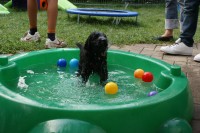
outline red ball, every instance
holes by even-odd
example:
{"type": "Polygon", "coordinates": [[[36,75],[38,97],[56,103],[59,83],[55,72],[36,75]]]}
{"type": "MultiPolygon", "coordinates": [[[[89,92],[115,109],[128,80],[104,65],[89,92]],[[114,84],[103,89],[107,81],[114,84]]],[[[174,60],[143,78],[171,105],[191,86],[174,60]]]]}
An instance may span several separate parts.
{"type": "Polygon", "coordinates": [[[150,72],[145,72],[142,77],[142,80],[145,82],[152,82],[153,80],[153,74],[150,72]]]}

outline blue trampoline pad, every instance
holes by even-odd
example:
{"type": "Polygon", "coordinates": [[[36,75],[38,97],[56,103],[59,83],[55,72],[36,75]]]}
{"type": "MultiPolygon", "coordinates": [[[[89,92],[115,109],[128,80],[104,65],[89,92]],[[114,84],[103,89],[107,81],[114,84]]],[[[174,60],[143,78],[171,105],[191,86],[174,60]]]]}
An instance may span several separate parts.
{"type": "Polygon", "coordinates": [[[75,9],[69,9],[68,8],[67,13],[72,14],[86,15],[93,16],[101,16],[116,17],[136,17],[138,16],[138,12],[134,12],[125,10],[118,10],[108,9],[92,8],[77,8],[75,9]]]}
{"type": "Polygon", "coordinates": [[[116,10],[110,9],[94,8],[78,8],[74,9],[69,9],[65,11],[68,13],[68,18],[69,16],[69,14],[74,14],[78,15],[77,21],[79,24],[80,16],[81,15],[96,16],[114,17],[113,23],[119,24],[122,17],[134,17],[136,18],[136,22],[137,24],[137,20],[138,12],[134,12],[126,10],[116,10]]]}

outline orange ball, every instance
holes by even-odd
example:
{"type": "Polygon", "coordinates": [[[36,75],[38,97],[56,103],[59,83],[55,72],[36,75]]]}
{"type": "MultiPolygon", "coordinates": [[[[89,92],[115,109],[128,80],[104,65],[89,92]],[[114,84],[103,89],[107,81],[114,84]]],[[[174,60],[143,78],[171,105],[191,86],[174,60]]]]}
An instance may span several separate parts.
{"type": "Polygon", "coordinates": [[[110,82],[106,84],[105,87],[105,93],[108,94],[116,94],[118,92],[118,88],[117,84],[113,82],[110,82]]]}
{"type": "Polygon", "coordinates": [[[140,69],[136,69],[134,72],[134,77],[137,78],[142,78],[143,74],[144,74],[144,70],[140,69]]]}

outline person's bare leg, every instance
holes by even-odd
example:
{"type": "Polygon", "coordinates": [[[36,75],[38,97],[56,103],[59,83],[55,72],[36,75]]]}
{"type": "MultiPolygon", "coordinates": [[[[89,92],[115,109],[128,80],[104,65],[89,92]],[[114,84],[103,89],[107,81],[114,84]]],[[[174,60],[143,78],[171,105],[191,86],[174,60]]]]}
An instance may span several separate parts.
{"type": "Polygon", "coordinates": [[[48,4],[47,10],[48,24],[48,29],[47,34],[48,38],[46,40],[45,47],[48,48],[59,48],[64,47],[66,46],[65,42],[61,41],[60,41],[55,37],[56,31],[57,16],[58,14],[58,0],[47,0],[48,4]]]}
{"type": "Polygon", "coordinates": [[[27,0],[27,5],[28,15],[29,19],[30,29],[32,29],[36,28],[36,32],[37,30],[37,14],[38,8],[37,1],[35,0],[27,0]]]}
{"type": "Polygon", "coordinates": [[[55,33],[56,31],[56,26],[58,11],[58,0],[47,0],[48,2],[47,14],[48,18],[48,33],[55,33]]]}
{"type": "Polygon", "coordinates": [[[38,8],[37,1],[35,0],[27,0],[27,7],[29,22],[29,31],[25,33],[25,34],[20,40],[24,42],[35,41],[40,41],[40,36],[38,32],[37,31],[37,14],[38,8]]]}

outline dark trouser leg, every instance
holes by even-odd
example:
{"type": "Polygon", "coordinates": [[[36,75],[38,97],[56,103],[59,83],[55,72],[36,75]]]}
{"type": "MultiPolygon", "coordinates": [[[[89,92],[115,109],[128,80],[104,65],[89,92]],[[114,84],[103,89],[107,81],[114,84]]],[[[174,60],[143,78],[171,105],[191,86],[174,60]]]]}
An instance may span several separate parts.
{"type": "Polygon", "coordinates": [[[181,41],[187,45],[187,46],[192,47],[194,42],[193,37],[196,31],[197,25],[198,16],[199,6],[199,0],[185,0],[183,12],[183,18],[182,31],[183,31],[180,35],[181,41]]]}

